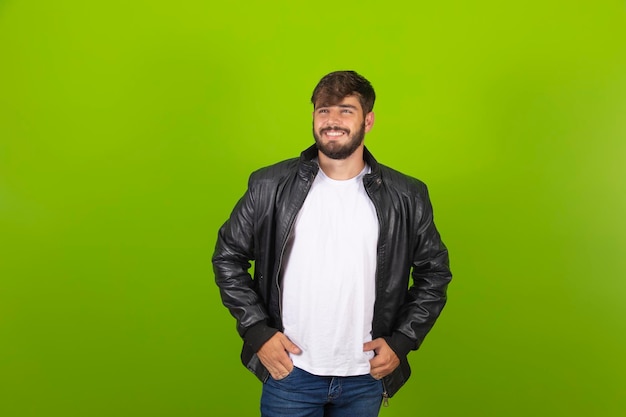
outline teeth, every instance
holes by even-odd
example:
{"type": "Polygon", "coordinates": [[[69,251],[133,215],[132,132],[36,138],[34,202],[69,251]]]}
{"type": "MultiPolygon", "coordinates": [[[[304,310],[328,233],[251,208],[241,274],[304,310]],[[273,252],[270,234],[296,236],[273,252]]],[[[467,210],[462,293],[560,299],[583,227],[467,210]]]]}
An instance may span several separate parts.
{"type": "Polygon", "coordinates": [[[339,131],[328,131],[326,134],[329,136],[339,136],[343,135],[343,132],[339,131]]]}

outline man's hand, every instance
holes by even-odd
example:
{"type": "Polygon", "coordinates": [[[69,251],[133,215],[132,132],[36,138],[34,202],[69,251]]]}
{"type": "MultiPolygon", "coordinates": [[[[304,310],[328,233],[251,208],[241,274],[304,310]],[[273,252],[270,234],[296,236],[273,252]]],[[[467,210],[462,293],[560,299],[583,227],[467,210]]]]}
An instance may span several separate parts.
{"type": "Polygon", "coordinates": [[[297,354],[301,354],[301,349],[289,340],[290,339],[281,332],[277,332],[266,342],[262,345],[257,354],[262,364],[267,368],[271,375],[276,380],[284,379],[293,369],[293,364],[287,352],[297,354]]]}
{"type": "Polygon", "coordinates": [[[374,351],[375,355],[370,361],[370,374],[376,379],[380,379],[389,374],[396,368],[399,366],[400,362],[398,357],[383,338],[378,338],[372,341],[364,343],[363,347],[363,351],[374,351]]]}

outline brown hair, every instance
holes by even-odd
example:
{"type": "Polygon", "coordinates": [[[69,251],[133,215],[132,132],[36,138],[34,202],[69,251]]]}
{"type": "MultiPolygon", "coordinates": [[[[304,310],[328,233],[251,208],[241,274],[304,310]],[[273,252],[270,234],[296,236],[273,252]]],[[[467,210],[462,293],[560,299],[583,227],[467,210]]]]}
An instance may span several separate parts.
{"type": "Polygon", "coordinates": [[[348,96],[353,95],[357,96],[362,107],[364,116],[373,110],[375,99],[375,93],[373,88],[369,81],[354,71],[336,71],[328,74],[321,79],[314,90],[311,99],[313,106],[330,106],[338,103],[348,96]]]}

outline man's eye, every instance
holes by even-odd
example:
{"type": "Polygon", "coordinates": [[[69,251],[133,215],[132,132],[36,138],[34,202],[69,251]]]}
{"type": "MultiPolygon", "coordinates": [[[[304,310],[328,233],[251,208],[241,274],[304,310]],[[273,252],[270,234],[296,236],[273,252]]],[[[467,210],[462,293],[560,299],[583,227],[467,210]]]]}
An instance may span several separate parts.
{"type": "Polygon", "coordinates": [[[318,110],[318,113],[328,113],[328,110],[326,109],[322,109],[318,110]]]}
{"type": "Polygon", "coordinates": [[[350,114],[353,112],[349,109],[342,109],[344,110],[341,112],[345,113],[350,114]]]}

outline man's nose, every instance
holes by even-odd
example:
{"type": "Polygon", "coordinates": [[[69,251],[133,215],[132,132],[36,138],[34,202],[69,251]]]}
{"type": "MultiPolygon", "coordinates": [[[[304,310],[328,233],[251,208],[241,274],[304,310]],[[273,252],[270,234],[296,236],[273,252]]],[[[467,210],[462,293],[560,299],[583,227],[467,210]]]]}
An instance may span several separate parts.
{"type": "Polygon", "coordinates": [[[340,124],[340,113],[337,111],[331,111],[329,114],[329,116],[328,121],[332,124],[340,124]]]}

